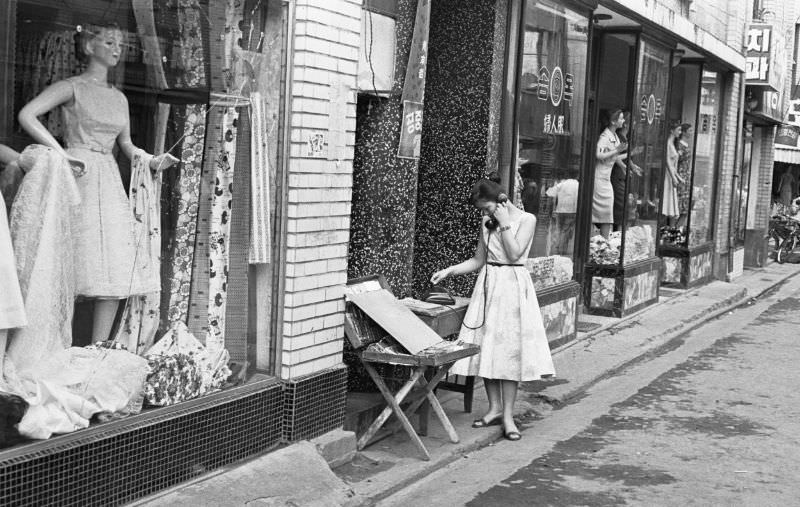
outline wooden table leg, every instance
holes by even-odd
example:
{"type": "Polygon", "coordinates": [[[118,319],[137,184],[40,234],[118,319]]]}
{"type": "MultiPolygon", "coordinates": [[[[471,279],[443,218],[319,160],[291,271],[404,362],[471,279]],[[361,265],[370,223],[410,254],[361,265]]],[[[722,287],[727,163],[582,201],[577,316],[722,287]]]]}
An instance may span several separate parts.
{"type": "Polygon", "coordinates": [[[364,361],[362,363],[382,394],[388,405],[374,421],[358,441],[357,447],[360,451],[365,447],[393,412],[404,428],[415,445],[423,455],[425,460],[430,460],[430,455],[417,434],[400,405],[416,383],[420,380],[427,368],[421,367],[413,372],[411,379],[405,383],[395,396],[393,395],[384,382],[382,378],[372,366],[368,362],[364,361]]]}
{"type": "MultiPolygon", "coordinates": [[[[417,410],[418,418],[418,423],[419,429],[418,434],[422,436],[428,436],[428,429],[430,414],[430,405],[425,400],[425,396],[421,396],[423,401],[417,410]]],[[[429,368],[424,375],[424,379],[430,382],[436,372],[429,368]]],[[[408,414],[413,415],[413,411],[408,414]]]]}
{"type": "Polygon", "coordinates": [[[412,414],[426,400],[447,432],[452,443],[459,443],[459,438],[457,433],[445,413],[434,391],[436,386],[447,374],[452,364],[439,367],[439,369],[428,382],[419,377],[418,382],[423,388],[425,394],[413,402],[406,411],[407,414],[412,414]]]}

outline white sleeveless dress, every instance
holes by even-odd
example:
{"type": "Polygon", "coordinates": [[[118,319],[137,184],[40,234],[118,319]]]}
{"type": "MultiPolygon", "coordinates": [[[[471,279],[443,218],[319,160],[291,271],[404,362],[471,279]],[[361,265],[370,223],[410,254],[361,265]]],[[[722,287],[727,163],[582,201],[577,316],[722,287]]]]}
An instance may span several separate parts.
{"type": "MultiPolygon", "coordinates": [[[[555,374],[553,363],[534,287],[530,274],[524,266],[531,247],[532,241],[527,245],[520,259],[509,259],[505,252],[499,231],[490,231],[481,225],[482,239],[487,246],[487,265],[481,269],[464,319],[459,338],[466,342],[481,345],[481,350],[478,355],[458,361],[450,371],[455,374],[519,381],[528,381],[555,374]],[[507,264],[520,264],[513,267],[507,264]],[[466,326],[479,328],[470,329],[466,326]]],[[[524,216],[536,220],[530,213],[524,213],[511,223],[511,232],[516,235],[524,216]]]]}

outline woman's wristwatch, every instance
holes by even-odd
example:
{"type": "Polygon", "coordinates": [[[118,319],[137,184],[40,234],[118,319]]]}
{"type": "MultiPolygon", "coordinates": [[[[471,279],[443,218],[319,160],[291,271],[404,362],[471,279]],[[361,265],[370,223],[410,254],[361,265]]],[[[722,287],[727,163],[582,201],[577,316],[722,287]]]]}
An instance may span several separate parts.
{"type": "Polygon", "coordinates": [[[503,232],[510,229],[511,228],[510,225],[505,225],[507,226],[502,226],[498,228],[498,231],[502,233],[503,232]]]}

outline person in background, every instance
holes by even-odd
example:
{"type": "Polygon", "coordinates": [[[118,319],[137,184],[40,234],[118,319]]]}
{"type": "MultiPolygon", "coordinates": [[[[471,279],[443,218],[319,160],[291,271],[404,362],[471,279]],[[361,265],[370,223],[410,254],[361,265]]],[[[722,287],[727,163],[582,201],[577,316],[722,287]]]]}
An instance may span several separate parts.
{"type": "Polygon", "coordinates": [[[545,191],[547,196],[553,198],[555,202],[553,214],[551,250],[551,254],[572,256],[574,248],[575,224],[579,186],[577,178],[578,171],[574,169],[564,171],[564,177],[556,184],[545,191]]]}
{"type": "Polygon", "coordinates": [[[513,413],[519,382],[534,380],[555,374],[553,363],[532,279],[524,264],[531,247],[536,226],[536,217],[510,204],[496,174],[480,180],[472,187],[470,200],[483,214],[476,251],[473,258],[433,273],[430,282],[437,284],[448,277],[480,271],[462,326],[459,338],[465,342],[479,345],[482,349],[478,355],[458,361],[450,371],[455,375],[482,376],[489,401],[489,410],[482,418],[474,421],[473,428],[502,424],[505,438],[518,441],[521,436],[513,418],[513,413]]]}

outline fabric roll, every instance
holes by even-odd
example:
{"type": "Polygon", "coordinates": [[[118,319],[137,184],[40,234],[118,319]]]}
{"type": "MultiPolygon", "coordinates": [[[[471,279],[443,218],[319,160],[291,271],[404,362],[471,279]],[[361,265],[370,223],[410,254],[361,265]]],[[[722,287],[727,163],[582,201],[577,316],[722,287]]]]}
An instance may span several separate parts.
{"type": "Polygon", "coordinates": [[[166,236],[171,238],[164,251],[162,276],[164,280],[170,280],[169,289],[163,291],[161,300],[162,326],[163,330],[172,329],[177,322],[187,322],[188,316],[198,216],[198,207],[205,141],[207,109],[204,104],[189,104],[174,114],[182,124],[182,137],[180,154],[181,164],[177,174],[177,181],[172,181],[171,190],[166,197],[169,212],[168,223],[163,229],[173,233],[166,236]]]}
{"type": "Polygon", "coordinates": [[[269,181],[269,162],[268,158],[266,104],[265,100],[259,92],[253,92],[251,96],[251,123],[250,136],[251,162],[250,166],[251,174],[251,209],[250,213],[251,221],[251,229],[249,255],[249,263],[254,264],[269,263],[271,250],[270,192],[269,181]]]}
{"type": "Polygon", "coordinates": [[[213,355],[225,346],[225,318],[227,302],[227,288],[229,264],[230,229],[233,194],[233,183],[236,154],[237,132],[239,112],[234,107],[224,107],[222,119],[222,137],[218,154],[214,162],[215,180],[211,205],[208,242],[208,332],[205,345],[213,355]]]}

